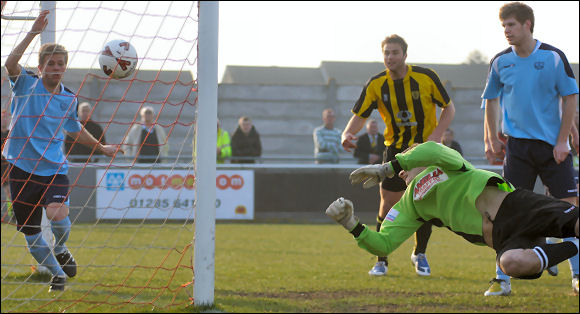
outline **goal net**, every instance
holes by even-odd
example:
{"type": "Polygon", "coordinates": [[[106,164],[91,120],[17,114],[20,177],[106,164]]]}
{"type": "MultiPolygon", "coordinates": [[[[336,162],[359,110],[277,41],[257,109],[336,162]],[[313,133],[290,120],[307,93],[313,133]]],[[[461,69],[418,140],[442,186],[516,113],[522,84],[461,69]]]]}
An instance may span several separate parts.
{"type": "MultiPolygon", "coordinates": [[[[194,252],[193,244],[196,173],[192,156],[196,130],[199,2],[170,1],[112,1],[96,2],[59,1],[49,13],[49,23],[42,35],[48,33],[48,37],[36,36],[19,60],[23,72],[39,75],[39,51],[46,38],[65,47],[68,52],[68,65],[62,79],[64,86],[76,96],[78,120],[100,143],[119,146],[124,152],[108,157],[79,142],[79,138],[67,137],[61,140],[63,151],[68,161],[68,194],[71,229],[66,246],[77,262],[77,275],[67,279],[65,292],[48,292],[51,276],[32,256],[23,234],[18,232],[13,207],[19,202],[27,203],[10,195],[9,173],[11,164],[2,172],[1,312],[128,312],[149,310],[174,311],[193,302],[194,252]],[[105,44],[113,40],[129,42],[137,50],[138,62],[135,71],[126,78],[113,79],[106,75],[99,63],[99,56],[105,44]]],[[[24,117],[14,114],[14,96],[4,64],[10,53],[27,35],[45,3],[21,1],[2,1],[2,59],[1,98],[3,141],[1,148],[5,149],[4,135],[10,140],[15,138],[11,128],[19,119],[34,118],[41,124],[47,118],[62,119],[66,117],[51,117],[44,111],[33,117],[24,117]]],[[[44,218],[41,225],[47,243],[53,243],[50,220],[44,218]]],[[[59,141],[59,136],[37,139],[33,130],[26,142],[59,141]]],[[[26,158],[24,153],[11,158],[11,163],[17,163],[19,158],[26,158]]],[[[42,210],[43,200],[31,205],[36,210],[42,210]]],[[[21,106],[29,106],[29,102],[21,101],[21,106]]]]}

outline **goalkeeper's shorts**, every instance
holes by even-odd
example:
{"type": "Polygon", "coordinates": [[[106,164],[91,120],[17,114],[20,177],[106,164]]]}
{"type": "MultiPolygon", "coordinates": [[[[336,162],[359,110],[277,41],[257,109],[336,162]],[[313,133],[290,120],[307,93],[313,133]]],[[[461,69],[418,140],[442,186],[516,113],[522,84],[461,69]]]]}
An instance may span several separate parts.
{"type": "Polygon", "coordinates": [[[512,249],[530,249],[545,242],[545,237],[554,237],[558,238],[575,237],[575,225],[579,217],[579,211],[578,207],[567,202],[523,189],[517,189],[507,195],[500,206],[493,223],[493,247],[497,255],[496,259],[498,264],[503,253],[512,249]]]}
{"type": "Polygon", "coordinates": [[[27,235],[33,235],[41,232],[42,213],[43,207],[51,203],[63,203],[68,205],[68,197],[69,181],[67,176],[63,174],[59,174],[50,176],[40,176],[29,173],[11,165],[9,175],[13,212],[16,218],[17,224],[17,230],[27,235]]]}

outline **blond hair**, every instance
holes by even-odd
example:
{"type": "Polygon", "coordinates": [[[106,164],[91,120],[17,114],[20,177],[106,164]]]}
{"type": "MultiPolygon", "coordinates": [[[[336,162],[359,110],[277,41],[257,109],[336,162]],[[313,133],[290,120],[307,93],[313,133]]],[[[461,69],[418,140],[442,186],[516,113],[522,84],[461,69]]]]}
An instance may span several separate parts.
{"type": "Polygon", "coordinates": [[[61,54],[65,56],[65,63],[68,63],[68,52],[64,46],[58,44],[52,43],[46,43],[41,46],[39,53],[39,66],[40,66],[44,65],[45,61],[45,60],[48,56],[50,58],[52,55],[61,54]]]}

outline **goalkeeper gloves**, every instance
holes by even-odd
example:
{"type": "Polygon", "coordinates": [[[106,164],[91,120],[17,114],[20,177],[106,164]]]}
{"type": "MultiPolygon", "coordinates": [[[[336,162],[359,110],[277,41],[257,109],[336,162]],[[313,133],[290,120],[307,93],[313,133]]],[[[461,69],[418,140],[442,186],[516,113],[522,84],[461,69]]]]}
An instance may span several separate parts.
{"type": "Polygon", "coordinates": [[[379,165],[370,165],[362,167],[353,171],[350,175],[351,184],[355,185],[356,184],[363,182],[363,188],[367,189],[376,185],[383,181],[385,177],[392,178],[395,174],[391,161],[383,164],[379,165]]]}
{"type": "Polygon", "coordinates": [[[325,213],[330,217],[340,224],[346,229],[350,232],[356,227],[359,222],[358,218],[354,214],[354,210],[353,205],[351,201],[341,197],[335,201],[327,208],[325,213]]]}

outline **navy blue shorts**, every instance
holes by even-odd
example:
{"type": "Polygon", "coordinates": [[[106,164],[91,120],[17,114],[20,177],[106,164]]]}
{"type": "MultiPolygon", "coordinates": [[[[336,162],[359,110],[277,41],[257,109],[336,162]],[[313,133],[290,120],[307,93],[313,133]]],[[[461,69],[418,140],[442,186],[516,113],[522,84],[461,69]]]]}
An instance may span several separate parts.
{"type": "MultiPolygon", "coordinates": [[[[381,184],[381,188],[393,192],[398,192],[406,190],[407,186],[405,181],[399,177],[397,172],[393,178],[389,178],[387,177],[383,180],[381,184]]],[[[404,150],[388,147],[383,151],[383,163],[390,161],[395,159],[395,155],[403,151],[404,150]]]]}
{"type": "Polygon", "coordinates": [[[506,154],[503,169],[503,176],[516,187],[527,189],[533,191],[538,174],[552,197],[560,199],[572,197],[576,197],[578,193],[574,176],[574,168],[571,154],[561,163],[557,164],[553,156],[553,146],[543,141],[508,137],[506,148],[506,154]]]}
{"type": "Polygon", "coordinates": [[[63,174],[59,174],[51,176],[40,176],[31,174],[16,167],[12,166],[9,173],[10,187],[11,191],[13,211],[17,222],[17,230],[27,235],[33,235],[41,232],[42,211],[43,207],[51,203],[63,203],[68,206],[68,199],[69,181],[67,176],[63,174]]]}

